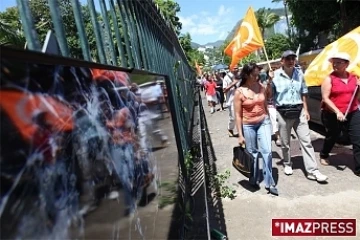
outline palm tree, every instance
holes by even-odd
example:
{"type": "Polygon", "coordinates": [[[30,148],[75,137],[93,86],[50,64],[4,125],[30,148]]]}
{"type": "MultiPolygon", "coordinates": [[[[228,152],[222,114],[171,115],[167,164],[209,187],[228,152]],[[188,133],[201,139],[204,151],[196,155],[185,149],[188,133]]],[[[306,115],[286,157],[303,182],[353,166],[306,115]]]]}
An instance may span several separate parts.
{"type": "Polygon", "coordinates": [[[25,43],[25,38],[23,35],[21,30],[19,29],[15,29],[5,20],[7,19],[0,18],[0,45],[8,45],[18,47],[24,47],[25,43]]]}
{"type": "Polygon", "coordinates": [[[270,9],[271,8],[265,9],[266,8],[261,8],[257,10],[255,14],[256,16],[259,27],[260,28],[263,39],[264,39],[265,30],[274,26],[274,24],[280,20],[280,17],[276,14],[271,12],[270,9]]]}

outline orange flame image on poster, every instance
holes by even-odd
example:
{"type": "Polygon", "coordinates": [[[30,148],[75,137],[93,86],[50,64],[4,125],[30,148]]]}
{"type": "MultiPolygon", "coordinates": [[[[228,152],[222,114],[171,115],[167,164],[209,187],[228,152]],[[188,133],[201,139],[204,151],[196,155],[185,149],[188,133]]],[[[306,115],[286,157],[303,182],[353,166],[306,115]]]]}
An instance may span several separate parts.
{"type": "Polygon", "coordinates": [[[38,127],[33,119],[37,113],[46,113],[46,121],[51,124],[52,129],[55,131],[68,131],[73,129],[73,110],[68,106],[52,97],[41,94],[35,94],[11,90],[0,90],[0,106],[7,114],[12,122],[26,140],[30,140],[37,130],[38,127]]]}
{"type": "Polygon", "coordinates": [[[359,26],[332,43],[326,46],[316,58],[314,59],[306,70],[304,75],[307,86],[320,86],[325,78],[330,74],[333,70],[332,66],[329,60],[335,53],[347,53],[350,57],[350,64],[346,70],[360,77],[360,26],[359,26]]]}
{"type": "Polygon", "coordinates": [[[224,53],[232,58],[230,68],[231,70],[238,62],[238,61],[260,48],[264,47],[264,43],[262,37],[256,18],[255,14],[251,6],[247,11],[247,12],[243,20],[241,25],[236,34],[234,38],[225,49],[224,53]]]}
{"type": "Polygon", "coordinates": [[[131,83],[129,82],[130,80],[129,76],[126,72],[111,70],[101,69],[97,69],[93,68],[95,69],[91,69],[93,77],[94,80],[97,81],[106,80],[106,79],[110,80],[114,82],[118,82],[126,86],[127,86],[131,83]]]}

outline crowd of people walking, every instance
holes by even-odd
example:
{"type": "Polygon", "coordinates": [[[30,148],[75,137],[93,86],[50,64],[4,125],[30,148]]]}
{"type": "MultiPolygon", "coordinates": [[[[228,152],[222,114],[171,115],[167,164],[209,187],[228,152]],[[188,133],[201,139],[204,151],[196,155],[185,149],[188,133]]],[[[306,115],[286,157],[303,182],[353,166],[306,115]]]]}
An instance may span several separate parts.
{"type": "Polygon", "coordinates": [[[266,190],[271,194],[278,195],[275,182],[272,176],[272,140],[281,148],[285,175],[293,175],[290,146],[292,130],[294,130],[300,145],[307,178],[319,182],[326,182],[328,177],[320,172],[317,159],[324,166],[331,165],[330,153],[341,132],[348,135],[353,148],[353,157],[355,164],[354,174],[360,177],[360,107],[359,103],[360,97],[360,79],[346,70],[350,62],[350,57],[345,53],[336,53],[328,59],[333,67],[333,71],[323,82],[321,88],[322,95],[321,108],[322,121],[326,130],[326,134],[319,158],[317,158],[311,141],[309,123],[310,117],[307,101],[308,90],[301,67],[297,64],[296,53],[288,49],[281,56],[281,66],[277,69],[264,69],[255,63],[246,64],[240,69],[235,68],[230,71],[223,70],[212,74],[208,73],[198,78],[198,82],[205,93],[210,109],[210,113],[214,115],[216,105],[220,105],[219,111],[228,111],[228,120],[227,129],[230,137],[237,137],[239,145],[244,145],[246,149],[254,158],[254,170],[248,182],[254,187],[260,188],[261,174],[258,161],[261,155],[262,161],[262,172],[266,190]]]}

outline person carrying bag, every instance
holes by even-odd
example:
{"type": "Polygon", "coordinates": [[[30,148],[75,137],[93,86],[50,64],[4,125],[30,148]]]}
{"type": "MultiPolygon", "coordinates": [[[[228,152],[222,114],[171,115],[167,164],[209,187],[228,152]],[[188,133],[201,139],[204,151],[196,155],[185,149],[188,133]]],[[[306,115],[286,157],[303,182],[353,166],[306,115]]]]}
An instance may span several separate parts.
{"type": "Polygon", "coordinates": [[[242,70],[240,87],[236,89],[234,99],[234,110],[236,125],[239,135],[238,140],[240,147],[234,149],[234,158],[240,160],[235,162],[235,166],[239,162],[243,165],[242,169],[248,170],[250,184],[256,189],[260,188],[259,184],[260,180],[259,161],[260,153],[263,160],[263,166],[262,173],[264,177],[265,188],[270,194],[278,195],[276,185],[272,177],[272,158],[271,139],[272,131],[270,118],[267,113],[267,90],[263,85],[258,82],[258,78],[260,69],[255,63],[245,64],[242,70]]]}

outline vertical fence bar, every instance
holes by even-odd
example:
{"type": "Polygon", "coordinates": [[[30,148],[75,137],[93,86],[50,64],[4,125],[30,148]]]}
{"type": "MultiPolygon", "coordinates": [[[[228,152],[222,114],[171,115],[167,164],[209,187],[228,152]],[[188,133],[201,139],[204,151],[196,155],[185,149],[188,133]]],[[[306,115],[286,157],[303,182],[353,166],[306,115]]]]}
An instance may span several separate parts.
{"type": "Polygon", "coordinates": [[[147,51],[148,51],[147,46],[147,41],[145,41],[144,36],[144,34],[142,30],[142,24],[140,20],[139,16],[137,12],[137,8],[135,6],[135,1],[133,0],[134,1],[129,1],[130,12],[132,12],[132,14],[134,21],[135,28],[137,29],[138,37],[140,46],[140,50],[143,64],[144,69],[149,70],[150,70],[150,67],[147,60],[148,60],[147,57],[148,56],[147,51]]]}
{"type": "Polygon", "coordinates": [[[137,37],[137,33],[136,33],[133,20],[130,11],[129,13],[128,1],[126,0],[119,0],[124,4],[122,4],[125,15],[129,29],[130,36],[132,40],[131,47],[132,45],[132,51],[134,52],[135,58],[135,63],[136,68],[140,69],[142,66],[140,57],[139,44],[137,37]]]}
{"type": "Polygon", "coordinates": [[[95,7],[94,2],[93,0],[88,0],[88,5],[90,13],[90,15],[94,31],[96,40],[96,44],[100,63],[105,64],[107,63],[107,61],[104,50],[103,45],[102,36],[101,38],[100,28],[99,24],[97,20],[97,15],[95,7]]]}
{"type": "Polygon", "coordinates": [[[124,8],[120,0],[117,0],[117,4],[118,4],[120,20],[122,25],[123,34],[125,43],[126,50],[129,61],[129,67],[132,68],[135,66],[134,63],[134,59],[136,57],[135,55],[131,48],[129,38],[130,34],[129,33],[129,29],[127,25],[128,21],[126,18],[125,11],[124,13],[124,8]],[[134,55],[134,57],[133,58],[133,53],[134,55]]]}
{"type": "MultiPolygon", "coordinates": [[[[91,58],[89,45],[87,37],[85,31],[84,23],[81,8],[81,6],[78,0],[71,0],[75,21],[76,26],[78,31],[80,42],[84,59],[84,60],[89,61],[91,61],[91,58]]],[[[52,0],[48,0],[50,1],[52,0]]]]}
{"type": "Polygon", "coordinates": [[[52,21],[54,26],[56,38],[59,45],[62,56],[69,57],[70,57],[70,55],[65,32],[63,22],[62,23],[61,10],[58,4],[58,0],[48,0],[49,7],[52,21]]]}
{"type": "MultiPolygon", "coordinates": [[[[136,6],[138,10],[140,16],[139,16],[141,20],[144,27],[143,27],[146,39],[148,43],[148,52],[149,56],[148,59],[150,63],[151,67],[150,65],[152,71],[161,72],[159,69],[160,69],[160,64],[158,61],[158,56],[159,52],[156,53],[153,48],[155,47],[154,36],[152,31],[151,30],[152,26],[152,22],[149,18],[148,14],[141,14],[146,11],[142,8],[141,3],[142,2],[136,1],[136,6]]],[[[160,50],[158,47],[158,51],[160,50]]]]}
{"type": "Polygon", "coordinates": [[[161,60],[163,60],[164,59],[159,57],[161,53],[161,49],[155,35],[155,29],[154,25],[150,19],[149,14],[146,14],[145,16],[145,20],[148,34],[150,37],[151,42],[150,47],[152,56],[154,56],[154,65],[155,63],[154,70],[156,71],[164,73],[164,71],[162,71],[162,65],[161,60]]]}
{"type": "Polygon", "coordinates": [[[21,21],[24,29],[24,33],[27,43],[27,47],[31,50],[37,51],[41,51],[41,47],[39,42],[38,39],[37,33],[34,25],[32,16],[28,1],[18,0],[17,0],[17,4],[21,21]]]}
{"type": "Polygon", "coordinates": [[[120,63],[122,67],[127,67],[127,61],[125,57],[125,51],[122,43],[122,39],[120,33],[119,27],[118,25],[118,21],[115,9],[115,5],[113,1],[114,0],[110,0],[110,11],[112,16],[114,28],[115,36],[117,41],[117,45],[120,56],[120,63]]]}
{"type": "Polygon", "coordinates": [[[115,50],[113,42],[113,39],[109,23],[109,20],[107,16],[107,10],[106,5],[104,0],[100,0],[100,6],[102,14],[103,21],[105,26],[105,31],[108,36],[109,40],[110,51],[110,55],[112,60],[113,65],[117,65],[117,59],[115,54],[115,50]]]}
{"type": "Polygon", "coordinates": [[[138,19],[139,19],[140,23],[140,25],[139,23],[142,32],[143,40],[143,41],[145,45],[145,52],[148,68],[151,71],[156,71],[154,67],[154,64],[156,60],[156,55],[152,53],[151,45],[152,41],[151,38],[148,33],[147,24],[144,20],[144,18],[141,13],[141,7],[140,9],[136,3],[135,7],[135,11],[138,19]]]}

